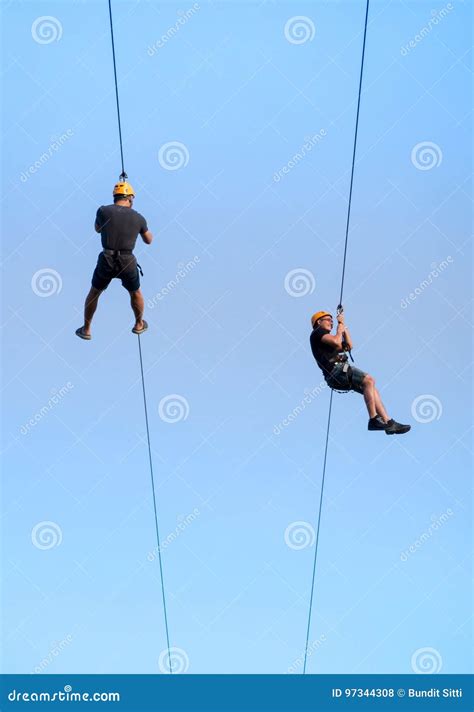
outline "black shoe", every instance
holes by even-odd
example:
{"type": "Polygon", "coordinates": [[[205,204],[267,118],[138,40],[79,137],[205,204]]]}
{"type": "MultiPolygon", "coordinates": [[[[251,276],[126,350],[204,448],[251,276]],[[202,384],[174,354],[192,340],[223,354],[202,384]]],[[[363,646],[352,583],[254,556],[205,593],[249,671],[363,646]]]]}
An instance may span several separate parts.
{"type": "Polygon", "coordinates": [[[368,430],[371,431],[386,431],[387,425],[380,416],[375,416],[368,421],[368,430]]]}
{"type": "Polygon", "coordinates": [[[411,430],[411,425],[401,424],[397,422],[392,419],[390,419],[386,425],[385,430],[386,434],[390,435],[395,434],[404,434],[411,430]]]}

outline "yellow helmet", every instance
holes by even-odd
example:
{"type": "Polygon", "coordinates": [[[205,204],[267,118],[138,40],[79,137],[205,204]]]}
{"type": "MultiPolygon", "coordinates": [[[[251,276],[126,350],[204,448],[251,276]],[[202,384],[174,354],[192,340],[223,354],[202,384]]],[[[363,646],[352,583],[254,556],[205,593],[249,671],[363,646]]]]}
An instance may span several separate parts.
{"type": "Polygon", "coordinates": [[[131,184],[125,181],[120,181],[115,184],[113,191],[113,196],[135,197],[135,192],[131,184]]]}
{"type": "Polygon", "coordinates": [[[322,318],[322,317],[329,316],[332,318],[332,316],[329,312],[325,311],[318,311],[311,317],[311,321],[313,328],[314,328],[318,320],[322,318]]]}

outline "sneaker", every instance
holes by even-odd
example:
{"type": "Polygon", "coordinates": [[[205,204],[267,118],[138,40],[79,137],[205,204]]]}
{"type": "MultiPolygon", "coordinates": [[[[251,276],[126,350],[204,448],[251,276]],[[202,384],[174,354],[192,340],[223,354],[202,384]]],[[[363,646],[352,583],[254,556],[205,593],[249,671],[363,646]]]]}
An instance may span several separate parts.
{"type": "Polygon", "coordinates": [[[411,430],[411,426],[406,424],[400,424],[392,419],[388,421],[385,427],[385,431],[387,435],[398,434],[404,434],[411,430]]]}
{"type": "Polygon", "coordinates": [[[386,431],[387,424],[381,417],[377,415],[368,421],[368,431],[386,431]]]}

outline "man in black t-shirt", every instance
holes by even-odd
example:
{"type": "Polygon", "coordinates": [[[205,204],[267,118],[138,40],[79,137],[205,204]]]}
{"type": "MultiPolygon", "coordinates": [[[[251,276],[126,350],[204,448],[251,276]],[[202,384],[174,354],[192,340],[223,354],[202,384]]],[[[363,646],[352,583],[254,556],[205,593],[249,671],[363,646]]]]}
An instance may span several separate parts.
{"type": "Polygon", "coordinates": [[[372,376],[359,369],[349,365],[347,354],[352,348],[352,342],[350,332],[344,322],[344,314],[338,314],[336,335],[332,335],[333,323],[332,315],[327,312],[321,311],[314,314],[311,320],[313,328],[310,340],[313,355],[322,371],[325,379],[330,388],[339,391],[355,391],[363,395],[369,415],[368,429],[372,431],[384,431],[388,434],[403,434],[410,430],[411,426],[398,423],[389,417],[382,402],[379,391],[375,386],[375,381],[372,376]]]}
{"type": "Polygon", "coordinates": [[[84,325],[76,330],[76,335],[85,340],[91,340],[91,323],[98,304],[98,298],[114,278],[120,278],[123,286],[130,292],[131,305],[135,316],[135,324],[131,332],[140,334],[147,330],[149,324],[143,319],[144,301],[140,286],[140,280],[137,262],[133,251],[139,234],[146,244],[152,243],[153,235],[148,229],[146,219],[132,208],[135,194],[131,185],[124,179],[115,185],[113,193],[114,204],[99,207],[96,215],[95,226],[96,233],[100,233],[103,250],[99,255],[97,265],[93,274],[91,288],[86,298],[84,310],[84,325]]]}

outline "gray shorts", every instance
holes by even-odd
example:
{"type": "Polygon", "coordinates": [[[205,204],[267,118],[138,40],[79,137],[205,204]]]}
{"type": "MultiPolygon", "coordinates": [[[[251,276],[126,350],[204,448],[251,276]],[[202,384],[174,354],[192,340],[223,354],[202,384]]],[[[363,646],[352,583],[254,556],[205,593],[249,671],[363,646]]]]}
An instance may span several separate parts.
{"type": "Polygon", "coordinates": [[[342,391],[354,391],[361,394],[363,393],[362,383],[367,373],[357,368],[351,366],[347,363],[336,363],[333,368],[330,374],[327,376],[326,381],[329,387],[335,390],[342,391]]]}

